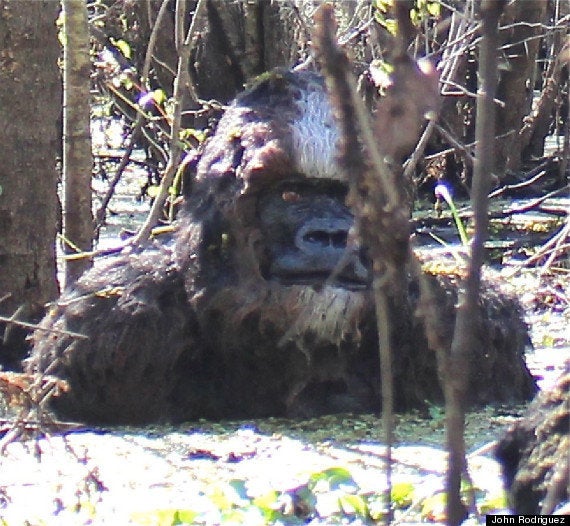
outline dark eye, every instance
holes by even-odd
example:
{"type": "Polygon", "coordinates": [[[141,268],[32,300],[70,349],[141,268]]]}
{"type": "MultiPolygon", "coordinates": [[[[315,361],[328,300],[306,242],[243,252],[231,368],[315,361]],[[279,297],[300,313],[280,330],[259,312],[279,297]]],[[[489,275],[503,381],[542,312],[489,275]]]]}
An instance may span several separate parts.
{"type": "Polygon", "coordinates": [[[294,191],[284,191],[281,196],[284,202],[297,202],[301,198],[300,194],[294,191]]]}

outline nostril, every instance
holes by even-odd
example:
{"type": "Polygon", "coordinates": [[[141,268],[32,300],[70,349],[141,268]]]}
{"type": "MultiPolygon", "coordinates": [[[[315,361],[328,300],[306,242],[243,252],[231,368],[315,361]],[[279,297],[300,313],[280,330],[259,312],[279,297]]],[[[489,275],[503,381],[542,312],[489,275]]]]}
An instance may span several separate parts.
{"type": "Polygon", "coordinates": [[[304,243],[322,246],[325,247],[329,247],[344,249],[347,244],[348,232],[339,230],[337,231],[330,232],[323,230],[311,230],[303,235],[302,239],[304,243]]]}
{"type": "Polygon", "coordinates": [[[317,245],[328,247],[331,243],[331,237],[328,232],[316,230],[312,230],[304,234],[302,239],[304,243],[312,244],[317,245]]]}
{"type": "Polygon", "coordinates": [[[295,236],[295,246],[304,253],[325,252],[331,257],[335,252],[341,252],[345,250],[348,244],[349,232],[353,222],[349,219],[326,218],[316,218],[300,226],[295,236]]]}
{"type": "Polygon", "coordinates": [[[344,231],[338,231],[330,234],[330,238],[332,246],[336,248],[342,248],[344,249],[347,245],[348,236],[348,232],[344,231]]]}

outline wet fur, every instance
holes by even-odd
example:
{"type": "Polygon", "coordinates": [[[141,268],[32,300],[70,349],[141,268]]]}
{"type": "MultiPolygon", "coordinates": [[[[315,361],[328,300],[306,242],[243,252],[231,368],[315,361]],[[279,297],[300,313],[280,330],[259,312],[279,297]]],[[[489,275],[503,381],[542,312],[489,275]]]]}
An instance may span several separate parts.
{"type": "Polygon", "coordinates": [[[551,514],[558,505],[570,503],[570,361],[566,365],[566,371],[557,381],[553,387],[539,394],[530,406],[522,419],[513,425],[504,435],[497,446],[496,455],[503,467],[503,475],[509,495],[510,504],[516,514],[551,514]],[[541,509],[548,497],[550,509],[541,509]]]}

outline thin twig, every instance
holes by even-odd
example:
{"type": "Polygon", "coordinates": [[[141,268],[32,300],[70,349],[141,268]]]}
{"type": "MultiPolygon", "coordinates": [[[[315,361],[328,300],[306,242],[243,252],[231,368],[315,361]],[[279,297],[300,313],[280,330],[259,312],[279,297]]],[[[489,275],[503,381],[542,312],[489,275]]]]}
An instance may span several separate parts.
{"type": "MultiPolygon", "coordinates": [[[[507,278],[510,278],[523,268],[528,266],[549,255],[551,256],[550,263],[551,265],[553,257],[567,249],[567,244],[564,243],[570,234],[570,219],[564,227],[545,243],[538,252],[524,261],[514,266],[513,270],[507,274],[507,278]]],[[[547,269],[546,268],[541,271],[540,276],[544,275],[547,269]]]]}
{"type": "Polygon", "coordinates": [[[161,183],[159,193],[154,202],[151,210],[142,226],[132,242],[133,246],[142,247],[147,243],[151,232],[157,222],[169,194],[169,190],[177,170],[181,150],[179,136],[181,123],[182,105],[182,94],[184,88],[189,89],[191,85],[188,72],[188,64],[190,59],[192,38],[198,27],[198,21],[207,5],[205,0],[199,0],[193,19],[179,53],[177,74],[174,81],[173,100],[173,115],[171,128],[170,156],[161,183]]]}
{"type": "Polygon", "coordinates": [[[409,180],[414,172],[418,162],[422,157],[434,130],[436,126],[436,123],[434,119],[430,119],[413,153],[405,162],[403,176],[405,180],[409,180]]]}
{"type": "MultiPolygon", "coordinates": [[[[95,222],[96,231],[104,224],[106,217],[106,213],[109,203],[115,192],[116,187],[131,159],[131,155],[137,142],[144,124],[146,115],[142,111],[137,111],[137,116],[131,134],[129,143],[116,170],[114,177],[110,182],[106,193],[96,213],[95,222]]],[[[150,70],[150,64],[158,33],[163,17],[166,12],[168,4],[168,0],[164,0],[157,15],[156,21],[150,36],[145,57],[141,78],[141,85],[144,89],[147,83],[150,70]]]]}
{"type": "MultiPolygon", "coordinates": [[[[467,151],[472,148],[476,147],[478,141],[474,141],[470,143],[463,145],[460,148],[461,143],[455,139],[452,140],[456,141],[451,144],[458,144],[456,149],[455,147],[440,151],[434,154],[429,155],[424,158],[427,161],[432,160],[449,153],[453,153],[457,148],[461,151],[465,150],[467,151]]],[[[504,138],[514,134],[516,131],[512,130],[495,136],[495,140],[504,138]]],[[[447,137],[453,137],[442,127],[442,135],[445,133],[447,137]]]]}
{"type": "Polygon", "coordinates": [[[0,322],[3,322],[17,325],[26,328],[52,333],[64,335],[79,339],[89,339],[86,335],[70,331],[43,327],[37,324],[30,323],[12,319],[8,317],[0,316],[0,322]]]}

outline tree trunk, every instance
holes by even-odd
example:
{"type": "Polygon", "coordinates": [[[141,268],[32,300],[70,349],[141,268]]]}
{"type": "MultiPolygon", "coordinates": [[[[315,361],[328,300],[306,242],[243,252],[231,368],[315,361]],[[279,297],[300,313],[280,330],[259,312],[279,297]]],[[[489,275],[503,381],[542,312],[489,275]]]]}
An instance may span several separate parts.
{"type": "Polygon", "coordinates": [[[488,194],[491,186],[494,148],[495,120],[494,102],[497,86],[497,54],[499,34],[498,22],[507,0],[484,0],[481,4],[482,38],[479,48],[478,87],[476,121],[476,151],[471,198],[474,214],[475,232],[470,244],[470,258],[466,276],[462,282],[458,294],[456,321],[450,354],[445,366],[444,388],[446,409],[446,438],[449,455],[446,479],[447,501],[447,525],[456,526],[465,521],[465,509],[461,495],[461,478],[467,467],[465,455],[465,414],[470,375],[469,366],[470,357],[477,355],[477,331],[481,325],[480,310],[481,268],[484,261],[485,251],[484,244],[488,236],[488,194]]]}
{"type": "Polygon", "coordinates": [[[504,106],[498,108],[497,115],[497,136],[506,135],[496,141],[496,165],[499,176],[506,170],[517,171],[521,168],[523,146],[520,141],[519,132],[523,125],[523,118],[530,113],[532,98],[532,86],[528,86],[528,79],[532,77],[532,70],[535,66],[540,40],[539,36],[543,31],[542,27],[537,28],[532,25],[544,22],[548,3],[543,0],[519,0],[509,4],[501,20],[501,41],[507,43],[513,43],[505,51],[507,62],[507,69],[502,72],[497,93],[498,99],[504,102],[504,106]]]}
{"type": "MultiPolygon", "coordinates": [[[[312,16],[317,4],[310,2],[275,2],[271,0],[243,0],[232,2],[225,0],[206,0],[207,6],[192,45],[192,54],[189,67],[199,97],[226,103],[242,90],[244,85],[260,74],[276,67],[288,68],[306,60],[310,56],[309,45],[311,36],[312,16]]],[[[125,33],[135,52],[134,62],[140,62],[162,0],[149,0],[129,3],[127,10],[124,3],[118,3],[106,13],[105,24],[106,33],[116,38],[125,38],[125,33]],[[129,28],[126,32],[121,26],[125,21],[129,28]]],[[[159,84],[170,94],[177,61],[177,55],[173,37],[174,19],[171,11],[163,20],[154,49],[152,66],[159,84]]],[[[343,30],[356,10],[366,11],[365,2],[356,3],[351,0],[335,2],[335,10],[346,15],[340,17],[343,30]]],[[[188,22],[196,9],[197,0],[190,0],[188,4],[188,22]]],[[[352,39],[353,50],[356,46],[356,40],[352,39]]]]}
{"type": "MultiPolygon", "coordinates": [[[[63,179],[64,204],[63,209],[63,232],[66,254],[92,250],[93,229],[91,182],[93,165],[90,130],[90,74],[89,37],[87,7],[84,0],[63,0],[64,28],[64,138],[63,179]]],[[[65,267],[65,286],[71,285],[91,264],[91,259],[81,259],[67,260],[65,267]]]]}
{"type": "MultiPolygon", "coordinates": [[[[54,243],[58,220],[56,157],[59,153],[60,137],[58,124],[61,108],[61,82],[57,62],[60,50],[55,23],[59,9],[59,3],[41,0],[22,2],[15,0],[0,0],[0,39],[2,46],[0,53],[0,213],[0,298],[8,297],[0,303],[0,315],[11,315],[18,309],[19,319],[31,319],[40,314],[45,303],[57,295],[57,288],[54,243]]],[[[0,324],[0,362],[10,366],[16,363],[23,344],[23,332],[12,325],[0,324]]]]}
{"type": "MultiPolygon", "coordinates": [[[[540,98],[531,116],[521,130],[521,142],[526,160],[532,156],[540,157],[544,155],[545,138],[550,133],[550,129],[555,119],[555,113],[556,104],[560,103],[559,96],[564,90],[564,71],[567,59],[565,50],[570,50],[570,40],[566,28],[562,27],[553,32],[549,48],[548,65],[544,74],[540,98]]],[[[557,14],[555,9],[551,8],[553,18],[555,23],[564,18],[570,16],[570,5],[562,1],[559,6],[560,10],[557,14]]]]}

